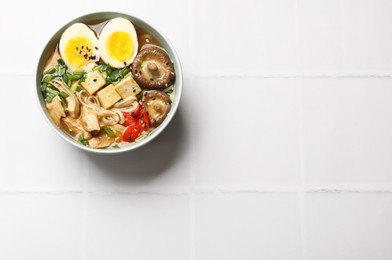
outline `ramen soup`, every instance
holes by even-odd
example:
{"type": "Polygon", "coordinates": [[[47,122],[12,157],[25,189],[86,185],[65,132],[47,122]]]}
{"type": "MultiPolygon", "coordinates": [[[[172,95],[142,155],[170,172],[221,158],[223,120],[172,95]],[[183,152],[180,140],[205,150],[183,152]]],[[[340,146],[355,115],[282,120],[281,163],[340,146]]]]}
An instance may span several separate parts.
{"type": "Polygon", "coordinates": [[[73,24],[64,31],[53,53],[47,62],[42,77],[41,88],[48,112],[51,118],[56,125],[83,145],[93,148],[116,148],[142,140],[163,122],[171,109],[171,103],[175,95],[174,90],[175,74],[173,62],[165,50],[153,36],[140,28],[134,26],[129,20],[120,17],[109,20],[73,24]]]}

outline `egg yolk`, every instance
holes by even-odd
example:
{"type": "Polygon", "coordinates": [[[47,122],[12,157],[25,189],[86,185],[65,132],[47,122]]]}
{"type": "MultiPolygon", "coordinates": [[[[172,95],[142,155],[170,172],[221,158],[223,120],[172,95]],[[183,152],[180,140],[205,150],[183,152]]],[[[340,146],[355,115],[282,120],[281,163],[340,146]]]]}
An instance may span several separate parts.
{"type": "Polygon", "coordinates": [[[106,47],[109,55],[112,59],[119,61],[124,62],[128,60],[132,57],[134,49],[134,44],[131,37],[128,33],[124,32],[113,32],[108,38],[106,43],[106,47]]]}
{"type": "Polygon", "coordinates": [[[83,66],[88,62],[92,52],[92,45],[91,41],[87,38],[83,37],[76,37],[72,38],[66,43],[65,48],[65,54],[69,63],[73,66],[76,67],[81,67],[83,66]]]}

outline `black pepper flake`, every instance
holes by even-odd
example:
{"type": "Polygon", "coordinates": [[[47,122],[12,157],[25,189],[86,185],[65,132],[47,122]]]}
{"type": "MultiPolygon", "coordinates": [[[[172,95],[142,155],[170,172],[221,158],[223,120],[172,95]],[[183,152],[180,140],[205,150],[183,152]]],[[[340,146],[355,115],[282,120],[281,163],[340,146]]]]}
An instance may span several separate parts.
{"type": "Polygon", "coordinates": [[[150,81],[153,81],[153,78],[150,78],[150,81]]]}
{"type": "Polygon", "coordinates": [[[136,91],[136,89],[133,89],[134,94],[136,91]]]}
{"type": "Polygon", "coordinates": [[[77,52],[78,51],[78,47],[76,47],[77,52]]]}
{"type": "Polygon", "coordinates": [[[83,51],[79,51],[79,56],[82,52],[83,51]]]}
{"type": "Polygon", "coordinates": [[[152,98],[153,101],[157,100],[155,99],[157,98],[152,98]]]}
{"type": "Polygon", "coordinates": [[[125,67],[127,64],[125,61],[124,63],[125,67]]]}
{"type": "Polygon", "coordinates": [[[88,56],[89,55],[85,54],[83,56],[86,60],[88,56]]]}
{"type": "Polygon", "coordinates": [[[97,81],[96,77],[95,79],[93,79],[94,82],[98,82],[97,81]]]}
{"type": "Polygon", "coordinates": [[[84,46],[81,47],[83,51],[84,47],[84,46]]]}
{"type": "Polygon", "coordinates": [[[97,50],[98,50],[98,47],[95,46],[94,48],[97,50]]]}

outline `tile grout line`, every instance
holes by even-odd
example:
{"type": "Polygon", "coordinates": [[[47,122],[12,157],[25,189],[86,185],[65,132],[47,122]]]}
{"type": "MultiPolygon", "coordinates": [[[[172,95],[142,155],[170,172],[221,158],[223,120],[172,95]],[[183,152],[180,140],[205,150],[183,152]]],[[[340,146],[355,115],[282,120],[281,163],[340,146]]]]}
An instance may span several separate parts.
{"type": "MultiPolygon", "coordinates": [[[[306,219],[306,204],[305,200],[306,188],[305,161],[304,148],[304,116],[302,104],[303,104],[303,94],[301,80],[301,76],[296,77],[296,82],[298,97],[298,115],[299,123],[298,121],[299,133],[299,158],[300,166],[299,164],[300,176],[301,180],[300,185],[301,186],[299,194],[299,214],[300,234],[301,260],[308,260],[307,252],[306,219]]],[[[295,0],[295,9],[296,39],[296,52],[297,74],[302,75],[301,68],[300,43],[300,0],[295,0]]]]}
{"type": "Polygon", "coordinates": [[[81,243],[82,253],[81,258],[82,260],[86,260],[87,258],[86,246],[87,242],[87,206],[89,193],[88,189],[89,169],[90,167],[88,159],[87,161],[87,157],[85,154],[85,158],[83,172],[83,182],[82,203],[82,232],[81,243]]]}
{"type": "Polygon", "coordinates": [[[308,246],[307,248],[306,223],[306,201],[305,196],[308,190],[306,186],[305,160],[304,141],[304,122],[303,117],[302,100],[303,96],[301,84],[298,84],[299,100],[299,106],[300,104],[299,110],[300,114],[299,121],[299,138],[300,160],[300,167],[301,187],[301,191],[299,192],[300,208],[300,230],[301,242],[302,260],[308,260],[307,252],[308,246]]]}
{"type": "MultiPolygon", "coordinates": [[[[194,140],[194,136],[191,128],[190,139],[190,161],[189,184],[190,188],[189,193],[189,223],[190,227],[189,240],[189,260],[196,260],[196,214],[195,209],[195,182],[194,161],[195,153],[193,148],[194,140]]],[[[194,24],[195,19],[194,15],[195,5],[195,0],[188,0],[187,4],[188,20],[187,19],[188,25],[188,46],[190,53],[189,57],[191,61],[190,72],[190,84],[192,85],[194,81],[194,65],[195,55],[193,51],[193,47],[195,28],[194,24]]]]}

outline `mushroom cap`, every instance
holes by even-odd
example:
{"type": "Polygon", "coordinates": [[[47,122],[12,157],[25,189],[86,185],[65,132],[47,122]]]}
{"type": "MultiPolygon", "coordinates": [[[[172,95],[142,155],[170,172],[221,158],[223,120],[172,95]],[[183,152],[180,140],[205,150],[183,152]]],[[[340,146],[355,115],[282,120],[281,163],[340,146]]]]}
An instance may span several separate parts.
{"type": "Polygon", "coordinates": [[[156,127],[160,125],[164,120],[169,112],[171,108],[170,100],[169,96],[165,93],[161,91],[153,90],[149,91],[146,91],[143,95],[143,97],[141,101],[143,107],[148,114],[150,121],[150,123],[152,127],[156,127]]]}
{"type": "Polygon", "coordinates": [[[167,54],[165,50],[157,46],[149,45],[141,50],[136,57],[132,65],[132,70],[133,76],[136,82],[142,87],[146,89],[159,89],[161,90],[166,88],[173,84],[175,79],[174,65],[168,54],[167,54]]]}

